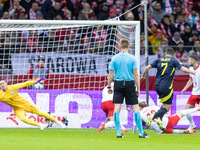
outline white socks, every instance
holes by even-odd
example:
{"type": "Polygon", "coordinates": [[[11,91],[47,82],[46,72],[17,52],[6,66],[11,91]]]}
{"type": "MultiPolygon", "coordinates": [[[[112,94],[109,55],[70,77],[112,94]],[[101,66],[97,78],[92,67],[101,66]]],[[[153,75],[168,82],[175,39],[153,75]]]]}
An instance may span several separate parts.
{"type": "MultiPolygon", "coordinates": [[[[188,116],[189,115],[192,119],[192,116],[190,114],[197,111],[197,108],[193,108],[191,109],[187,109],[182,111],[182,112],[184,116],[188,116]]],[[[189,120],[189,119],[188,118],[188,120],[189,120]]]]}

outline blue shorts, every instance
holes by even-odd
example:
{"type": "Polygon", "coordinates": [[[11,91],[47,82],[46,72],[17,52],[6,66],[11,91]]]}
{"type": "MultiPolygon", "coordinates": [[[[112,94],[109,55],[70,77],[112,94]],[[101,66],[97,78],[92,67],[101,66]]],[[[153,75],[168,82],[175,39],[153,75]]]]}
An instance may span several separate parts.
{"type": "Polygon", "coordinates": [[[157,93],[159,96],[160,102],[166,104],[172,104],[173,98],[173,88],[169,89],[169,86],[165,86],[165,84],[161,84],[163,85],[155,85],[155,89],[157,93]]]}

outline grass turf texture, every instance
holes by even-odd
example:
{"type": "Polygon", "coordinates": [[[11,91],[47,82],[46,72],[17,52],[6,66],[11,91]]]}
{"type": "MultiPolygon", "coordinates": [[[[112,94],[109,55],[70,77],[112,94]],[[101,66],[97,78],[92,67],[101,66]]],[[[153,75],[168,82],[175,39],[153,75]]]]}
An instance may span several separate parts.
{"type": "Polygon", "coordinates": [[[103,132],[98,133],[95,129],[68,129],[64,130],[60,129],[48,129],[41,131],[38,129],[26,129],[0,128],[0,150],[137,150],[141,149],[144,150],[154,150],[158,149],[163,150],[185,150],[189,149],[194,150],[200,150],[200,130],[197,130],[197,134],[193,135],[187,134],[166,134],[158,135],[152,130],[144,130],[152,138],[148,139],[139,139],[137,130],[137,134],[133,134],[131,129],[128,133],[124,133],[125,139],[120,139],[116,138],[116,130],[112,129],[108,129],[103,132]]]}

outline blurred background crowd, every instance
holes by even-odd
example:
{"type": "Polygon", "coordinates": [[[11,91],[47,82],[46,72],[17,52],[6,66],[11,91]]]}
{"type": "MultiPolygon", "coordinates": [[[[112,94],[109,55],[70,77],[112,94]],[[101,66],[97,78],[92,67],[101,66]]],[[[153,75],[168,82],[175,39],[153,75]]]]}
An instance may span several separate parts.
{"type": "MultiPolygon", "coordinates": [[[[141,23],[141,35],[140,39],[141,49],[141,55],[145,55],[144,36],[144,7],[143,2],[146,0],[1,0],[0,5],[0,15],[1,19],[5,19],[48,20],[104,20],[116,18],[120,20],[139,20],[141,23]]],[[[200,9],[200,0],[148,0],[148,9],[147,13],[148,25],[148,36],[149,54],[154,55],[163,56],[165,47],[169,45],[175,49],[177,58],[182,62],[186,62],[190,54],[195,52],[200,56],[200,9]]],[[[1,57],[6,54],[11,53],[42,52],[49,52],[53,51],[60,52],[64,51],[69,52],[80,49],[76,52],[80,53],[95,52],[93,48],[88,49],[88,45],[95,41],[98,45],[98,52],[100,47],[105,46],[108,38],[112,40],[112,37],[108,37],[110,31],[101,26],[99,26],[91,29],[75,28],[69,31],[55,30],[50,30],[42,32],[38,30],[7,33],[1,31],[0,36],[0,49],[1,57]],[[17,39],[21,46],[15,44],[12,50],[6,50],[5,47],[11,44],[5,44],[8,43],[16,43],[17,39]],[[78,42],[74,40],[79,32],[81,33],[85,32],[86,33],[81,35],[82,40],[78,42]],[[47,47],[43,44],[56,45],[55,47],[49,46],[47,47]],[[91,35],[93,37],[92,42],[90,39],[91,35]],[[62,42],[62,46],[57,46],[61,44],[62,42]],[[80,46],[82,46],[81,51],[80,46]]]]}

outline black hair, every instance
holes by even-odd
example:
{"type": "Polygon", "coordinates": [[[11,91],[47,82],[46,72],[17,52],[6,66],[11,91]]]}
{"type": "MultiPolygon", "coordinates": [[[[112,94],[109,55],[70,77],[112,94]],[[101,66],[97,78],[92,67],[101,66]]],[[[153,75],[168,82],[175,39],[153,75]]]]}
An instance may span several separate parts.
{"type": "Polygon", "coordinates": [[[142,107],[147,107],[147,103],[145,101],[141,101],[140,103],[139,101],[139,107],[144,108],[142,107]]]}

